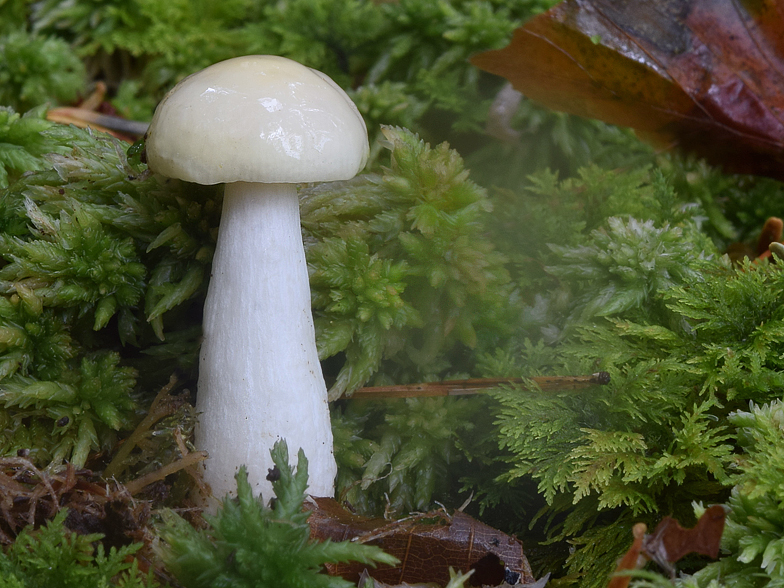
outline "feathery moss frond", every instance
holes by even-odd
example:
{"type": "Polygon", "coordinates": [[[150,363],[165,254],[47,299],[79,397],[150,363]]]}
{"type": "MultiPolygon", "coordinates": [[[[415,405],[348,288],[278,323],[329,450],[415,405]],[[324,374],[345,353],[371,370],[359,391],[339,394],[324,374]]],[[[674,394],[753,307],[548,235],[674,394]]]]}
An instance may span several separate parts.
{"type": "Polygon", "coordinates": [[[265,506],[262,497],[254,495],[243,466],[237,474],[237,497],[226,497],[217,515],[210,517],[208,531],[198,531],[173,512],[167,512],[161,534],[166,544],[161,547],[161,554],[181,584],[187,588],[195,588],[230,585],[237,588],[302,587],[349,588],[351,583],[340,578],[320,573],[323,564],[329,562],[359,561],[372,566],[376,562],[394,564],[397,560],[376,547],[349,542],[313,541],[309,540],[308,512],[303,509],[307,480],[307,460],[302,450],[299,451],[296,472],[288,463],[288,451],[285,441],[278,441],[270,452],[281,476],[272,484],[276,497],[271,507],[265,506]]]}
{"type": "Polygon", "coordinates": [[[28,527],[21,532],[5,554],[0,551],[0,588],[107,588],[111,586],[130,588],[156,587],[161,585],[153,579],[153,569],[147,575],[139,572],[137,560],[132,556],[142,545],[135,544],[117,549],[112,547],[108,554],[99,541],[103,536],[99,534],[80,535],[67,529],[65,523],[68,511],[63,509],[47,525],[36,530],[28,527]]]}
{"type": "Polygon", "coordinates": [[[345,351],[347,360],[330,392],[333,398],[350,392],[367,381],[379,369],[386,355],[386,364],[402,363],[425,377],[443,370],[444,356],[459,344],[471,347],[477,345],[477,330],[500,324],[507,274],[503,267],[504,260],[484,236],[484,222],[491,207],[484,191],[470,180],[459,155],[445,144],[432,148],[405,129],[384,128],[392,158],[390,168],[381,176],[366,176],[344,185],[319,187],[304,194],[302,210],[309,259],[316,324],[323,358],[345,351]]]}

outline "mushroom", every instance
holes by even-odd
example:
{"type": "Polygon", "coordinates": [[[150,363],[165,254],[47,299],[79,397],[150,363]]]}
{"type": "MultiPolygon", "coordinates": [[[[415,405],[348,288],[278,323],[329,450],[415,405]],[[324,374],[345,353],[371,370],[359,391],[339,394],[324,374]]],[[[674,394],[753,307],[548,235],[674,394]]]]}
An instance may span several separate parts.
{"type": "Polygon", "coordinates": [[[235,489],[234,474],[245,463],[252,485],[265,496],[272,491],[266,476],[272,465],[269,450],[277,439],[286,438],[293,464],[301,447],[309,461],[309,493],[318,496],[333,496],[336,471],[326,389],[316,348],[307,269],[301,233],[296,183],[350,179],[364,167],[368,154],[367,130],[359,111],[342,89],[325,75],[286,58],[274,56],[243,56],[218,63],[179,82],[158,105],[147,134],[146,151],[149,169],[164,176],[202,184],[225,183],[222,215],[205,306],[196,410],[200,413],[195,444],[209,453],[204,476],[217,498],[231,493],[235,489]]]}

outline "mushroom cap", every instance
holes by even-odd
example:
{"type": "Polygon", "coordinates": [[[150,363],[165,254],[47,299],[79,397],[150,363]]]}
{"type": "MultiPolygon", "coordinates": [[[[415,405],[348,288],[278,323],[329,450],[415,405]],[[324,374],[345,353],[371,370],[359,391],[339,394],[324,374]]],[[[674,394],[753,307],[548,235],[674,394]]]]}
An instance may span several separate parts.
{"type": "Polygon", "coordinates": [[[277,56],[254,55],[230,59],[213,65],[184,79],[169,92],[157,107],[147,134],[146,153],[150,169],[165,176],[203,184],[238,182],[289,183],[342,180],[352,178],[365,166],[368,154],[367,130],[359,111],[343,90],[326,75],[289,59],[277,56]]]}

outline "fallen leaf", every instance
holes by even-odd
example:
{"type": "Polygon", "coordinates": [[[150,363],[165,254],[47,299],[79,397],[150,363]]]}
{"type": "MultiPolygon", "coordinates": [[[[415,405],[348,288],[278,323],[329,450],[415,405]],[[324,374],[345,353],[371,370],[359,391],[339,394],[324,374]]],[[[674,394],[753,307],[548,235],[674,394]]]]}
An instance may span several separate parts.
{"type": "Polygon", "coordinates": [[[643,551],[654,561],[674,575],[674,569],[671,565],[690,553],[695,553],[715,559],[718,557],[720,543],[725,523],[725,511],[722,505],[714,505],[706,510],[692,529],[685,529],[672,517],[665,517],[657,526],[653,533],[646,536],[643,542],[643,551]]]}
{"type": "Polygon", "coordinates": [[[627,588],[632,576],[626,572],[642,568],[648,561],[653,560],[674,578],[675,570],[673,564],[690,553],[695,553],[715,559],[718,557],[720,543],[724,527],[726,514],[723,505],[713,505],[706,510],[693,528],[685,529],[674,518],[667,516],[659,523],[652,534],[646,534],[647,528],[644,523],[637,523],[632,530],[634,540],[632,545],[619,562],[607,588],[627,588]]]}
{"type": "Polygon", "coordinates": [[[475,66],[508,79],[518,91],[550,108],[634,128],[658,146],[678,146],[730,171],[784,178],[784,5],[776,0],[741,2],[734,0],[663,0],[655,2],[636,2],[612,0],[566,0],[517,29],[508,47],[475,55],[471,61],[475,66]]]}
{"type": "MultiPolygon", "coordinates": [[[[395,585],[433,582],[444,586],[450,581],[449,567],[464,573],[474,570],[468,582],[472,585],[485,585],[496,586],[506,581],[512,584],[531,584],[536,582],[519,541],[459,511],[449,515],[444,511],[428,512],[392,522],[382,519],[370,519],[353,514],[330,498],[315,498],[305,505],[312,511],[309,520],[312,537],[320,540],[331,539],[335,541],[353,540],[378,546],[401,561],[398,566],[379,566],[371,572],[372,577],[379,582],[395,585]]],[[[358,580],[365,566],[361,564],[329,564],[328,572],[354,582],[358,580]]]]}

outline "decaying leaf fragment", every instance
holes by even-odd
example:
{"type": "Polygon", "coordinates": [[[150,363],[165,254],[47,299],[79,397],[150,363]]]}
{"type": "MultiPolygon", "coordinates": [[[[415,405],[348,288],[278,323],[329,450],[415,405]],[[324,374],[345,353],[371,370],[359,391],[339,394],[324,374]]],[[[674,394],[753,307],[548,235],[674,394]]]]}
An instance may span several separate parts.
{"type": "Polygon", "coordinates": [[[784,5],[774,0],[739,2],[732,0],[663,0],[655,2],[632,2],[612,0],[566,0],[517,29],[511,43],[502,50],[484,52],[472,58],[473,65],[509,79],[517,90],[550,108],[634,128],[661,147],[677,145],[731,171],[784,178],[784,5]]]}
{"type": "Polygon", "coordinates": [[[62,509],[69,509],[65,524],[70,530],[82,533],[102,533],[109,545],[120,545],[147,539],[147,522],[151,511],[148,501],[135,501],[123,487],[101,483],[91,470],[77,470],[69,463],[62,472],[50,473],[38,469],[28,459],[20,457],[0,458],[0,543],[11,543],[18,532],[27,525],[40,526],[62,509]]]}
{"type": "MultiPolygon", "coordinates": [[[[312,511],[309,520],[312,537],[320,540],[329,539],[336,541],[353,540],[378,546],[401,561],[396,567],[381,565],[371,572],[372,577],[380,582],[395,585],[406,583],[434,582],[443,586],[450,581],[449,567],[464,573],[474,570],[468,584],[497,586],[505,581],[511,584],[531,584],[535,582],[530,566],[519,541],[458,511],[450,515],[443,511],[425,513],[392,522],[381,519],[368,519],[351,513],[335,501],[328,498],[315,498],[305,506],[312,511]]],[[[350,581],[358,581],[365,567],[360,564],[337,564],[327,566],[330,575],[338,575],[350,581]]]]}
{"type": "Polygon", "coordinates": [[[689,554],[695,553],[715,559],[718,557],[720,543],[724,528],[726,514],[723,505],[714,505],[705,510],[695,526],[686,530],[674,518],[667,516],[659,523],[652,534],[647,534],[645,524],[639,523],[633,527],[634,542],[617,566],[615,573],[608,584],[608,588],[626,588],[629,584],[631,576],[621,573],[630,570],[641,569],[648,561],[653,560],[674,578],[675,574],[674,563],[689,554]]]}
{"type": "Polygon", "coordinates": [[[643,550],[650,558],[674,576],[674,570],[672,564],[691,553],[695,553],[715,559],[718,557],[720,542],[724,527],[726,514],[723,505],[714,505],[706,510],[693,528],[685,529],[672,517],[665,517],[657,526],[653,533],[645,537],[643,544],[643,550]]]}

